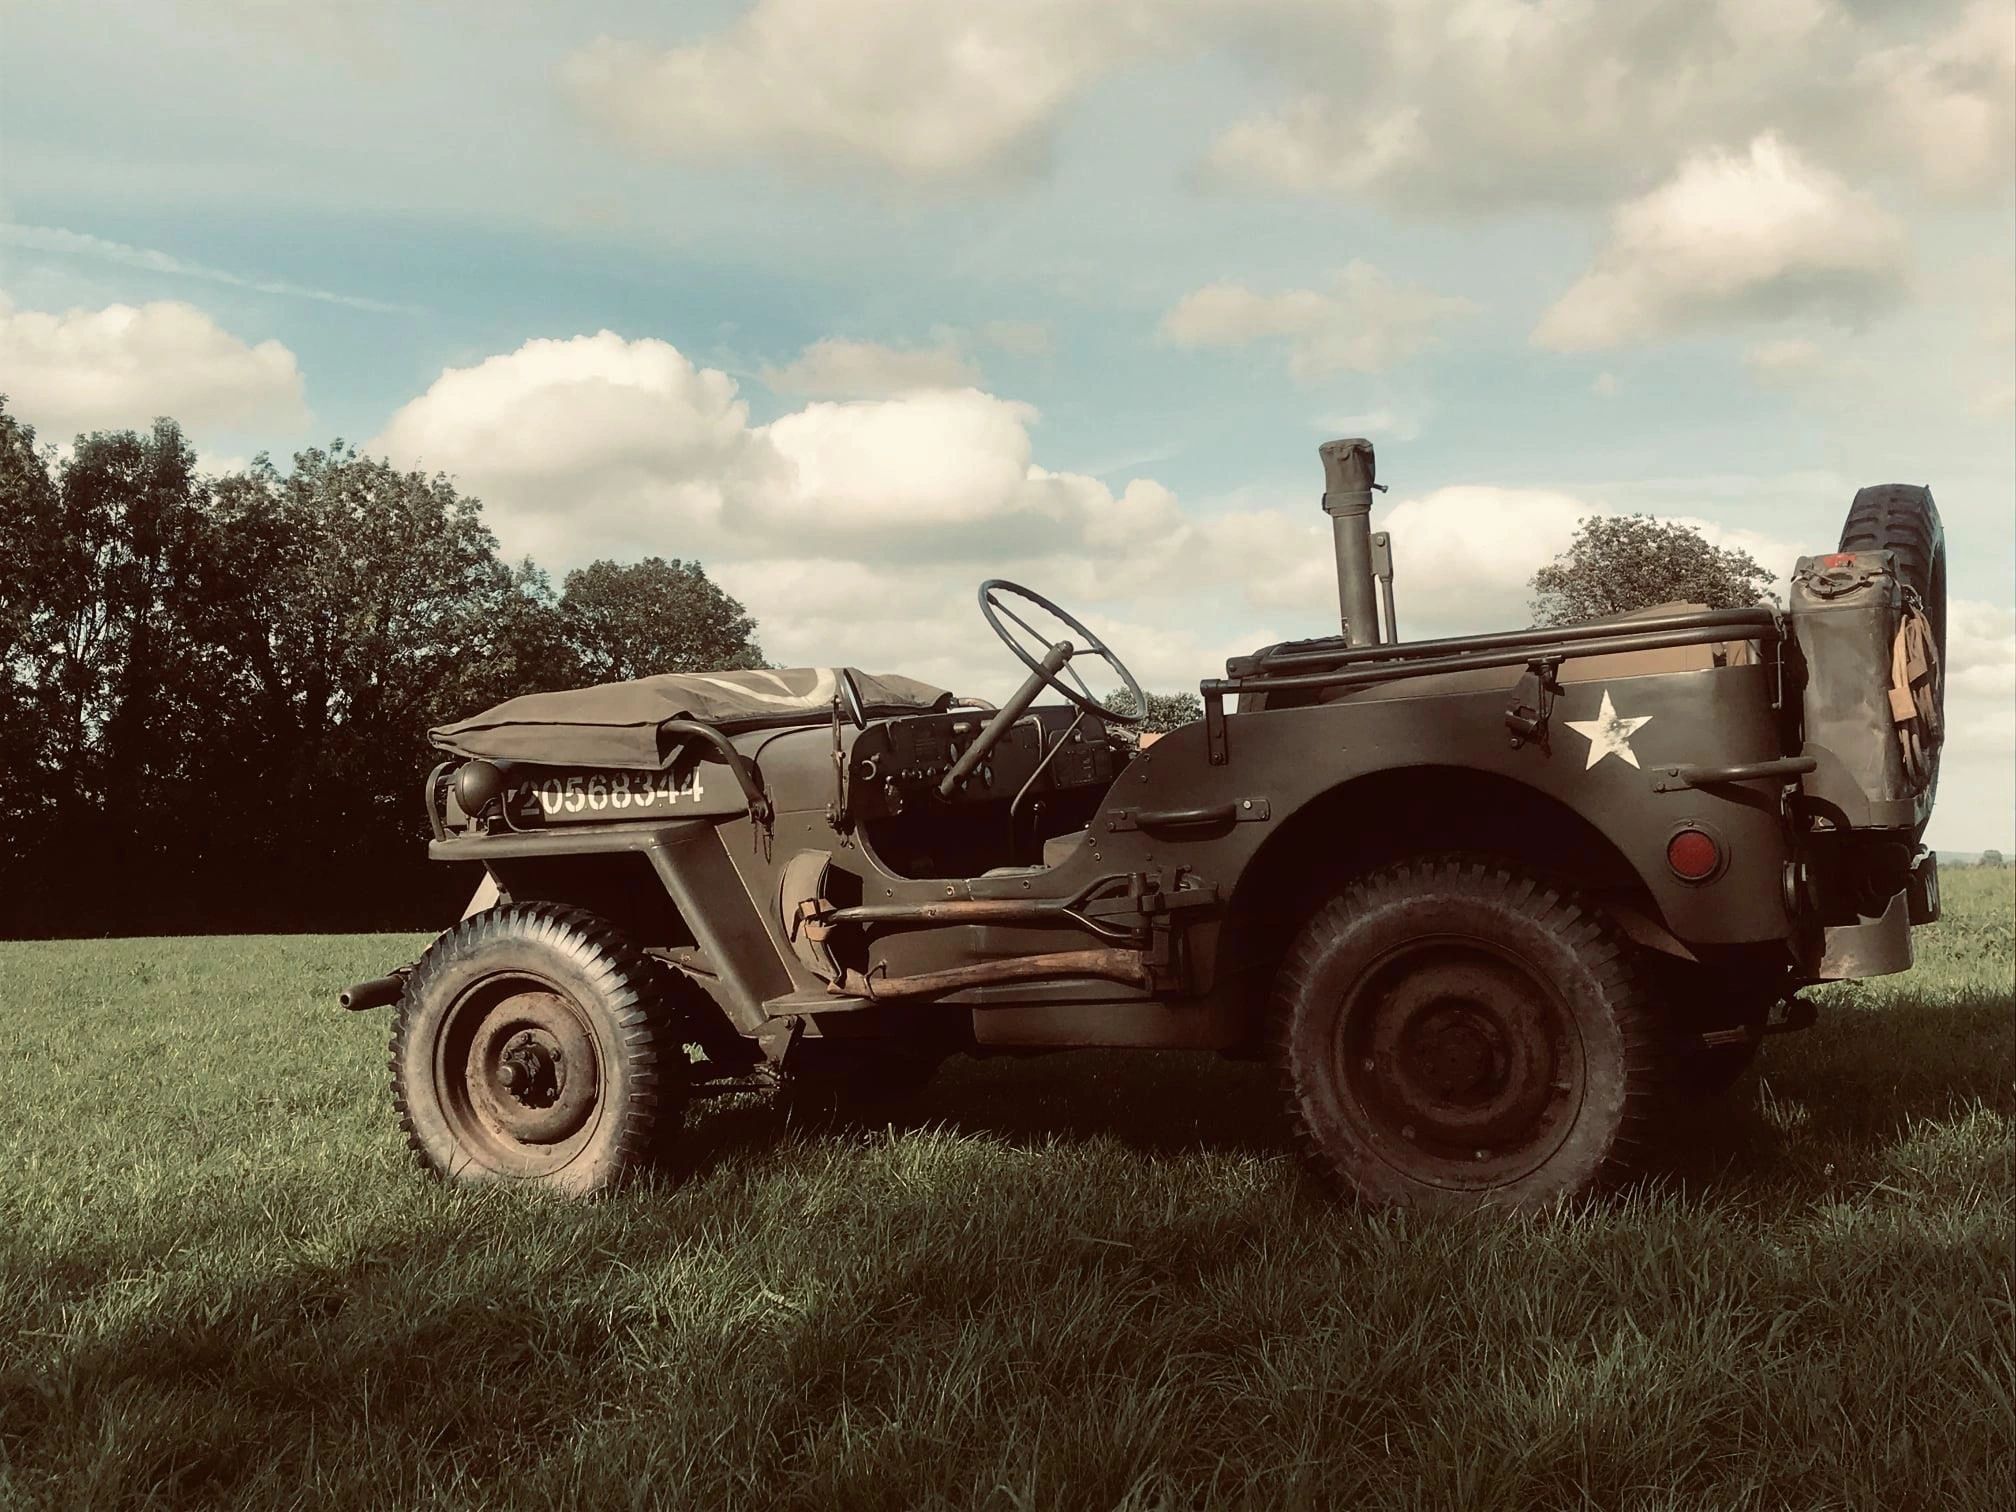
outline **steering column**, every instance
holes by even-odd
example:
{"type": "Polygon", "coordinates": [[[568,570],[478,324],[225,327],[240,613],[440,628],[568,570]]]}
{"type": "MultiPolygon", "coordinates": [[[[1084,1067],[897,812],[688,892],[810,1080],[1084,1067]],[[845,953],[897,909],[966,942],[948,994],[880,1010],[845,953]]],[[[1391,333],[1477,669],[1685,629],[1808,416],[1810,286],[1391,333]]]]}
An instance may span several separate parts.
{"type": "Polygon", "coordinates": [[[1052,685],[1056,674],[1063,670],[1073,654],[1072,642],[1062,640],[1050,645],[1026,680],[1001,707],[940,781],[938,791],[940,798],[949,800],[983,762],[1009,730],[1028,710],[1042,691],[1052,685]]]}

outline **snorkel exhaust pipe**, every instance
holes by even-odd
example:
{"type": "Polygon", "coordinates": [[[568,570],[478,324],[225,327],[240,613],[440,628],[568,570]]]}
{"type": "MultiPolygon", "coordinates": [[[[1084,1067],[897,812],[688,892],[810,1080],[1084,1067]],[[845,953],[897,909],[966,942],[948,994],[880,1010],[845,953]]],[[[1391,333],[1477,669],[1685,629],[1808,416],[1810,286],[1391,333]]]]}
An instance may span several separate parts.
{"type": "Polygon", "coordinates": [[[1376,464],[1372,442],[1361,437],[1329,441],[1318,448],[1326,476],[1322,507],[1332,520],[1342,631],[1349,647],[1380,644],[1378,605],[1374,582],[1374,543],[1369,523],[1376,464]]]}

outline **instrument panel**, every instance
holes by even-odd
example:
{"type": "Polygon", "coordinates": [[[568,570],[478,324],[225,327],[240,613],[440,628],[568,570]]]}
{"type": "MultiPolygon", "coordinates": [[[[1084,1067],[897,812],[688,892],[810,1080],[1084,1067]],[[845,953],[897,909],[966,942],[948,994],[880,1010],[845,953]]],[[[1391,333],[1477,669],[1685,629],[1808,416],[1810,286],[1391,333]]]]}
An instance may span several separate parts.
{"type": "MultiPolygon", "coordinates": [[[[873,725],[856,739],[849,757],[849,809],[857,819],[900,815],[927,800],[936,801],[935,786],[988,724],[990,711],[963,711],[892,719],[873,725]]],[[[1072,730],[1076,709],[1061,705],[1033,708],[1010,729],[951,803],[959,805],[1010,801],[1042,766],[1033,792],[1108,785],[1124,763],[1124,754],[1115,750],[1104,721],[1087,717],[1072,730]]]]}

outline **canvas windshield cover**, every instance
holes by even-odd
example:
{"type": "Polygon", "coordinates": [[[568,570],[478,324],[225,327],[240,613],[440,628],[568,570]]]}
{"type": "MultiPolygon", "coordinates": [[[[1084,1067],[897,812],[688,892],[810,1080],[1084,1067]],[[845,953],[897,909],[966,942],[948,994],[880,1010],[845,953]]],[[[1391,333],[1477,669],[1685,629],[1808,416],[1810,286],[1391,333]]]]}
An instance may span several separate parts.
{"type": "MultiPolygon", "coordinates": [[[[669,722],[696,720],[728,731],[805,723],[831,717],[840,674],[832,667],[666,674],[569,690],[521,695],[464,721],[433,728],[429,739],[444,752],[471,758],[650,770],[662,767],[676,754],[682,742],[663,732],[669,722]]],[[[951,701],[948,692],[902,675],[853,673],[868,714],[893,714],[945,708],[951,701]]]]}

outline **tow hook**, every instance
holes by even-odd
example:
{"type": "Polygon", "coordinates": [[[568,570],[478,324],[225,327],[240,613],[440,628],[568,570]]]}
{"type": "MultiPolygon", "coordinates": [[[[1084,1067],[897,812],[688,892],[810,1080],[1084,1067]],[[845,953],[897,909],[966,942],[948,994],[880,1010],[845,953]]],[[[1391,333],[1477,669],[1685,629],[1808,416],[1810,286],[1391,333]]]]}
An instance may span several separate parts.
{"type": "Polygon", "coordinates": [[[359,982],[343,990],[338,996],[338,1006],[349,1011],[363,1011],[395,1003],[402,995],[405,981],[410,968],[402,968],[391,974],[359,982]]]}

